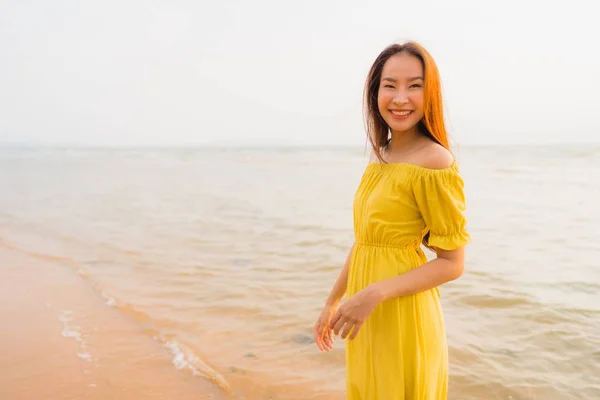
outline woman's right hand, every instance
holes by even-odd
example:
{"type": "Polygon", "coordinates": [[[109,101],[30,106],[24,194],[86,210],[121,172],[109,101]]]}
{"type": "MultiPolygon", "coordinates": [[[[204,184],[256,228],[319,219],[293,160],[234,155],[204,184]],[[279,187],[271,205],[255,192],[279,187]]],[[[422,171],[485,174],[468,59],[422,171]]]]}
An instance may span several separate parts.
{"type": "Polygon", "coordinates": [[[337,307],[330,305],[326,304],[321,312],[321,313],[314,326],[314,339],[317,345],[321,351],[330,351],[333,347],[333,340],[334,336],[332,327],[330,324],[331,319],[335,312],[337,307]]]}

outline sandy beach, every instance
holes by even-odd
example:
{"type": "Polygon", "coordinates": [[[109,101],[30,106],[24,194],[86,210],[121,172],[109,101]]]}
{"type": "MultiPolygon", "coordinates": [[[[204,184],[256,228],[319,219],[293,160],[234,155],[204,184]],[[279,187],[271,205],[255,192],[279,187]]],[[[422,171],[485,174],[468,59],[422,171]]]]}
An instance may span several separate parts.
{"type": "Polygon", "coordinates": [[[208,380],[199,378],[188,371],[180,371],[174,368],[174,355],[147,333],[143,327],[115,309],[106,306],[104,299],[97,294],[89,282],[59,261],[26,254],[6,246],[0,246],[0,308],[2,355],[0,359],[0,399],[24,399],[225,399],[220,390],[208,380]]]}

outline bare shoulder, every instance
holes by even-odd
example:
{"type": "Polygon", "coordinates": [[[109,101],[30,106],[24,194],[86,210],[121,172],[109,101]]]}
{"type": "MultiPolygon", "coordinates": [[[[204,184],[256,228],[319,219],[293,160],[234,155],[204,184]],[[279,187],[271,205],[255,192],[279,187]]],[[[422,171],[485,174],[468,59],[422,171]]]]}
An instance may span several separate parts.
{"type": "Polygon", "coordinates": [[[455,160],[453,154],[447,149],[441,145],[436,142],[432,141],[428,141],[427,145],[424,146],[421,153],[421,160],[420,164],[424,167],[430,169],[444,169],[452,166],[455,160]]]}

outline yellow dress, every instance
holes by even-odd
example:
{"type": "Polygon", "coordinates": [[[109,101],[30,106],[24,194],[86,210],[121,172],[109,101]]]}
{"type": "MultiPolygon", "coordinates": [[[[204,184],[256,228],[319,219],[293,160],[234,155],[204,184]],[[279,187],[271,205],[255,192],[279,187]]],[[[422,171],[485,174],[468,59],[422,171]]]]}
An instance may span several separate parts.
{"type": "MultiPolygon", "coordinates": [[[[384,164],[372,161],[366,168],[355,195],[353,207],[355,244],[351,259],[347,285],[347,297],[350,297],[372,283],[402,274],[428,261],[420,245],[423,238],[429,231],[428,245],[449,250],[463,246],[471,240],[466,229],[464,183],[456,163],[446,169],[430,169],[406,163],[384,164]]],[[[346,390],[348,400],[443,400],[447,399],[448,373],[448,357],[446,335],[439,291],[435,288],[421,293],[388,300],[379,304],[365,322],[355,338],[346,342],[347,379],[346,390]]]]}

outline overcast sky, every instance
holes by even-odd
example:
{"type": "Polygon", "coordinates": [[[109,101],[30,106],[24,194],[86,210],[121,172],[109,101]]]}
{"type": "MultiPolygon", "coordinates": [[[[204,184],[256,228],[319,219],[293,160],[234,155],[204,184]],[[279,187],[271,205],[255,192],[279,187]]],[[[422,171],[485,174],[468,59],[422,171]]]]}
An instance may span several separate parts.
{"type": "Polygon", "coordinates": [[[441,70],[450,132],[459,145],[509,143],[600,142],[600,52],[596,49],[600,34],[595,2],[442,0],[436,1],[284,1],[266,0],[244,1],[133,1],[121,0],[83,1],[0,0],[0,143],[108,145],[194,145],[210,143],[332,145],[363,145],[365,141],[362,116],[362,90],[368,69],[379,52],[389,43],[414,38],[431,51],[441,70]]]}

